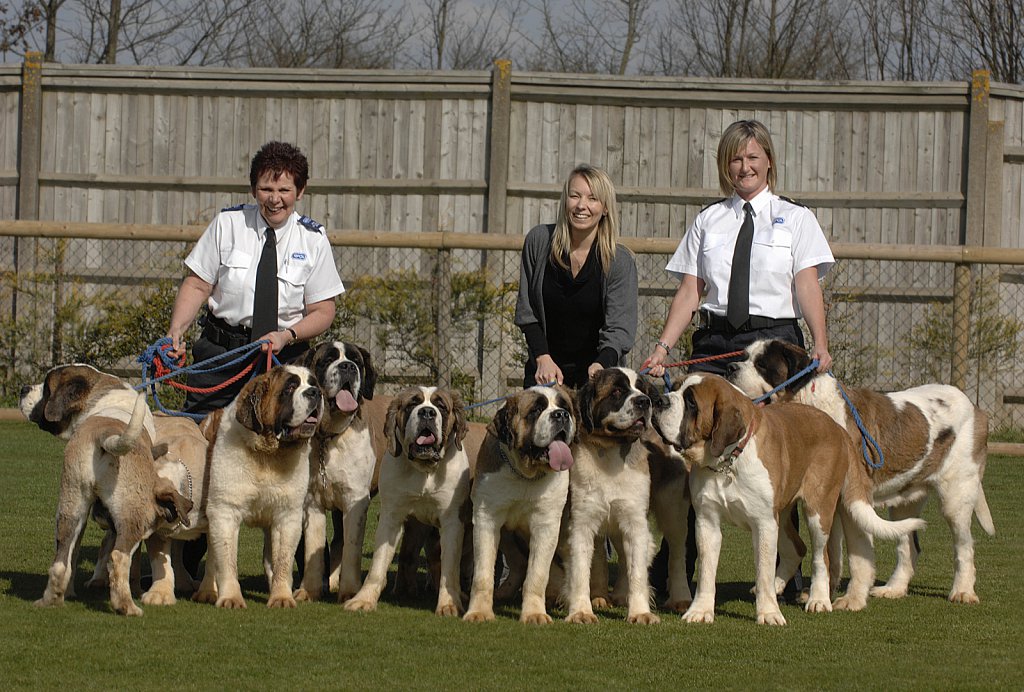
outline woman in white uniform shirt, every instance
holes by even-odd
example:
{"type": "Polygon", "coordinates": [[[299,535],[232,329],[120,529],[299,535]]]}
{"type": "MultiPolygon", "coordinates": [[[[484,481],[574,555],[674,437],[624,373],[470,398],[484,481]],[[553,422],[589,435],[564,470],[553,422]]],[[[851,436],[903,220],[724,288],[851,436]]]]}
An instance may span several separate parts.
{"type": "MultiPolygon", "coordinates": [[[[172,356],[184,354],[184,335],[202,306],[206,304],[202,335],[192,348],[196,363],[259,340],[265,340],[281,361],[291,360],[308,348],[308,341],[328,330],[335,316],[335,297],[344,291],[324,228],[310,218],[296,214],[295,205],[302,198],[308,178],[308,161],[299,149],[288,143],[268,142],[252,158],[250,170],[251,193],[257,203],[225,208],[215,217],[184,262],[189,272],[182,282],[172,312],[168,336],[173,342],[172,356]],[[252,334],[256,276],[268,228],[274,229],[277,273],[277,320],[266,333],[252,334]]],[[[229,404],[247,380],[244,376],[230,386],[209,394],[189,393],[184,410],[202,414],[229,404]]],[[[207,388],[221,384],[247,365],[248,360],[235,369],[188,377],[189,386],[207,388]]]]}
{"type": "MultiPolygon", "coordinates": [[[[775,193],[776,163],[770,134],[763,124],[753,119],[732,123],[723,134],[718,145],[719,186],[728,197],[701,210],[665,269],[681,279],[662,333],[644,364],[656,376],[662,375],[669,353],[696,313],[699,319],[690,358],[700,358],[740,350],[760,338],[779,338],[804,347],[804,339],[796,318],[804,317],[813,341],[812,357],[819,359],[819,370],[826,371],[833,362],[828,347],[823,297],[819,282],[835,261],[818,222],[809,209],[775,193]],[[753,222],[749,277],[749,318],[735,325],[727,317],[734,248],[746,215],[745,203],[750,205],[753,222]]],[[[724,374],[729,360],[719,359],[693,368],[724,374]]]]}
{"type": "MultiPolygon", "coordinates": [[[[665,269],[681,279],[661,335],[644,364],[653,376],[661,376],[673,346],[697,313],[699,329],[694,333],[690,358],[696,359],[739,351],[758,339],[781,339],[805,348],[804,339],[796,318],[804,317],[813,339],[811,356],[819,360],[819,371],[827,371],[833,360],[829,353],[823,297],[819,282],[835,261],[818,222],[809,209],[774,193],[777,177],[773,145],[767,128],[755,119],[731,123],[720,139],[717,155],[720,188],[727,196],[700,211],[665,269]],[[735,248],[747,213],[747,203],[754,223],[749,255],[748,309],[730,321],[728,311],[735,248]]],[[[666,577],[667,547],[664,540],[651,570],[652,583],[660,589],[666,577]]],[[[693,508],[688,516],[687,577],[692,578],[696,553],[693,508]]],[[[698,363],[689,368],[726,375],[727,365],[738,357],[698,363]]],[[[800,572],[786,585],[786,596],[796,598],[803,586],[800,572]]],[[[792,521],[799,526],[795,508],[792,521]]]]}

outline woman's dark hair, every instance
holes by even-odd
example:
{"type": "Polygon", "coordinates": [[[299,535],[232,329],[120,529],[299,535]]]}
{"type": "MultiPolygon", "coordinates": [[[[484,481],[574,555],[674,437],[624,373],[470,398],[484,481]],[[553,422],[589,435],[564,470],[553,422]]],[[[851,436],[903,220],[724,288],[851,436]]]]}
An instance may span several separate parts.
{"type": "Polygon", "coordinates": [[[308,162],[305,156],[298,148],[291,144],[277,141],[272,141],[263,145],[252,159],[250,170],[250,180],[251,188],[255,190],[259,178],[265,173],[269,171],[273,173],[275,178],[286,172],[290,174],[295,184],[297,192],[303,190],[306,186],[308,179],[308,162]]]}

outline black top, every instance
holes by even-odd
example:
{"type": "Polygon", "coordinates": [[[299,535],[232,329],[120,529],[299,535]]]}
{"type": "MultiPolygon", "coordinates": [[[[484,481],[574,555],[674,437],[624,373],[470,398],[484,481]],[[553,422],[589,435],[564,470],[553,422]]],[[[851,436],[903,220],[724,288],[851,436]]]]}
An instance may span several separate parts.
{"type": "Polygon", "coordinates": [[[537,323],[524,330],[531,353],[530,376],[535,372],[535,364],[531,360],[548,352],[562,371],[565,384],[576,388],[586,382],[588,366],[596,361],[606,368],[617,364],[615,349],[606,348],[599,354],[597,348],[599,333],[604,324],[604,309],[602,294],[604,276],[596,253],[592,246],[584,265],[575,278],[570,271],[549,262],[543,281],[543,300],[548,329],[546,335],[537,323]]]}

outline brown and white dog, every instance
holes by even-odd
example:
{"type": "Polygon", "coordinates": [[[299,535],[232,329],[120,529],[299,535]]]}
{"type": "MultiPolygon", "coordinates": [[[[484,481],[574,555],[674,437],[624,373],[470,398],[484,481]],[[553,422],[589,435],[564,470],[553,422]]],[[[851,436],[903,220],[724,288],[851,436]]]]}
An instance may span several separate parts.
{"type": "MultiPolygon", "coordinates": [[[[576,394],[581,421],[579,441],[574,448],[574,462],[570,475],[570,502],[568,530],[569,557],[565,596],[569,614],[565,620],[576,623],[597,623],[591,600],[591,568],[597,539],[606,535],[620,548],[620,562],[628,580],[627,599],[627,622],[653,625],[661,620],[650,609],[648,570],[654,547],[648,523],[651,483],[647,449],[639,440],[651,428],[652,396],[658,396],[655,386],[631,369],[615,367],[598,371],[576,394]]],[[[596,596],[602,600],[608,595],[606,582],[603,593],[596,596]]]]}
{"type": "Polygon", "coordinates": [[[894,539],[925,526],[919,518],[890,522],[877,517],[871,505],[870,487],[854,469],[860,463],[849,437],[823,412],[801,404],[787,403],[757,409],[748,397],[736,387],[716,374],[700,373],[689,375],[659,403],[654,419],[657,430],[692,463],[690,475],[692,499],[696,511],[699,576],[694,602],[682,617],[689,622],[713,622],[716,573],[721,542],[721,521],[726,520],[751,529],[754,535],[756,574],[755,593],[758,624],[785,625],[776,595],[784,581],[775,572],[781,514],[786,517],[795,500],[802,500],[812,539],[812,583],[806,608],[807,612],[831,612],[826,546],[839,500],[850,550],[851,571],[870,570],[867,580],[874,579],[870,536],[894,539]]]}
{"type": "Polygon", "coordinates": [[[308,492],[310,440],[316,430],[323,412],[323,397],[311,372],[304,366],[284,365],[252,378],[228,407],[216,411],[204,420],[212,457],[207,503],[209,555],[203,581],[192,600],[211,603],[224,608],[246,608],[237,575],[238,540],[241,523],[262,527],[269,538],[270,590],[267,606],[272,607],[296,607],[292,592],[292,565],[302,529],[304,500],[308,492]]]}
{"type": "Polygon", "coordinates": [[[386,443],[384,432],[387,406],[391,398],[373,400],[377,376],[370,353],[357,345],[335,341],[323,343],[306,354],[303,364],[313,372],[323,392],[326,403],[325,412],[312,442],[310,457],[310,481],[304,520],[304,568],[302,584],[295,594],[296,600],[315,600],[321,596],[327,511],[340,510],[343,517],[341,541],[337,535],[331,546],[331,569],[328,587],[338,592],[338,600],[342,602],[352,597],[360,588],[362,551],[368,508],[377,488],[377,474],[386,443]]]}
{"type": "Polygon", "coordinates": [[[421,522],[440,529],[441,559],[438,599],[435,614],[443,616],[456,616],[460,612],[461,600],[459,581],[460,563],[470,491],[470,464],[462,442],[468,431],[461,396],[455,391],[433,387],[411,387],[398,394],[389,406],[384,431],[389,446],[381,465],[379,482],[380,512],[371,567],[360,589],[343,607],[352,611],[370,611],[375,609],[386,583],[388,566],[392,562],[405,519],[411,515],[421,522]]]}
{"type": "Polygon", "coordinates": [[[479,451],[472,491],[473,511],[474,572],[469,607],[463,619],[472,623],[494,620],[494,572],[502,529],[506,528],[527,539],[529,547],[520,620],[525,623],[544,624],[553,622],[546,610],[545,593],[553,558],[558,545],[561,520],[569,489],[569,475],[565,472],[574,464],[570,447],[577,435],[577,417],[571,396],[560,386],[536,386],[509,397],[487,427],[487,432],[479,451]]]}
{"type": "MultiPolygon", "coordinates": [[[[87,365],[73,364],[52,368],[40,383],[22,388],[19,407],[24,415],[43,430],[67,441],[64,453],[56,520],[56,553],[43,597],[35,603],[41,606],[60,605],[71,591],[78,547],[90,510],[103,517],[114,534],[107,565],[111,604],[116,613],[127,615],[143,614],[133,600],[129,583],[131,560],[140,542],[159,530],[188,520],[193,503],[157,472],[153,451],[154,423],[144,397],[119,379],[87,365]]],[[[162,603],[156,594],[150,599],[144,595],[143,602],[162,603]]],[[[165,561],[154,556],[158,570],[165,561]]],[[[173,575],[171,585],[173,603],[173,575]]]]}
{"type": "MultiPolygon", "coordinates": [[[[982,486],[986,460],[988,417],[957,388],[941,384],[930,384],[886,394],[852,386],[845,389],[867,430],[881,448],[884,462],[881,468],[871,469],[862,461],[857,468],[870,477],[876,507],[888,507],[893,518],[919,517],[929,494],[934,491],[953,536],[955,573],[948,599],[953,602],[978,603],[975,587],[976,576],[971,520],[975,514],[982,528],[991,536],[995,530],[982,486]]],[[[806,352],[782,341],[759,341],[747,347],[745,360],[734,364],[730,379],[750,397],[763,395],[809,366],[810,360],[806,352]]],[[[863,438],[833,376],[812,372],[774,396],[778,400],[792,400],[810,405],[827,413],[847,431],[859,449],[863,438]]],[[[899,539],[896,566],[886,585],[870,588],[871,595],[890,598],[904,597],[915,569],[918,554],[909,535],[899,539]]],[[[836,605],[856,609],[863,606],[870,584],[854,583],[851,578],[846,600],[836,605]]],[[[839,565],[838,541],[832,540],[833,563],[839,565]]]]}

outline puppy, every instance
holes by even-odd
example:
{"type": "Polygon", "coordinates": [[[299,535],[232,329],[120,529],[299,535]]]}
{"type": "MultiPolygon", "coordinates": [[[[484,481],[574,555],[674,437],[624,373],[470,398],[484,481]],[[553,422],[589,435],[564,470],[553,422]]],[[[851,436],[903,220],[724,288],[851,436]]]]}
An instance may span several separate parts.
{"type": "Polygon", "coordinates": [[[411,515],[421,522],[439,528],[441,561],[438,598],[435,614],[442,616],[456,616],[461,609],[459,581],[460,562],[470,490],[470,466],[463,444],[467,431],[463,402],[458,392],[434,387],[412,387],[398,394],[388,408],[384,431],[388,447],[381,465],[379,482],[380,512],[371,567],[359,591],[343,605],[349,611],[373,611],[386,584],[387,571],[402,533],[403,522],[411,515]]]}
{"type": "Polygon", "coordinates": [[[851,570],[868,570],[873,580],[870,536],[896,538],[925,526],[919,518],[890,523],[876,516],[871,506],[870,488],[854,473],[858,460],[851,441],[828,416],[814,408],[793,403],[757,408],[740,390],[721,377],[705,373],[687,375],[677,389],[662,399],[654,416],[655,426],[667,442],[683,452],[692,465],[690,476],[692,498],[696,512],[699,576],[695,599],[682,618],[690,622],[713,622],[716,574],[723,519],[751,529],[754,535],[756,574],[755,593],[758,624],[786,625],[775,595],[785,580],[775,574],[780,515],[789,516],[787,511],[797,499],[802,500],[812,539],[812,582],[806,611],[826,612],[832,609],[825,549],[838,502],[842,501],[845,530],[850,538],[851,570]]]}
{"type": "MultiPolygon", "coordinates": [[[[870,479],[875,506],[889,508],[893,518],[919,517],[929,494],[934,491],[953,536],[955,573],[948,599],[953,602],[978,603],[975,587],[976,573],[971,525],[972,513],[990,536],[996,532],[982,486],[986,460],[988,417],[957,388],[940,384],[931,384],[886,394],[852,386],[845,390],[867,430],[881,448],[885,464],[873,470],[862,460],[856,469],[870,479]]],[[[807,367],[811,362],[805,351],[782,341],[757,341],[746,349],[746,359],[734,364],[729,378],[749,396],[761,396],[807,367]]],[[[802,402],[826,412],[848,432],[859,450],[863,437],[834,377],[812,372],[775,395],[775,399],[802,402]]],[[[898,541],[896,566],[886,585],[869,589],[871,595],[889,598],[904,597],[915,569],[918,552],[908,535],[898,541]]],[[[862,608],[866,602],[867,589],[872,586],[851,580],[846,597],[837,607],[862,608]]],[[[839,567],[838,541],[832,540],[833,565],[839,567]]]]}
{"type": "Polygon", "coordinates": [[[131,560],[140,542],[169,523],[188,522],[193,503],[157,474],[153,449],[154,425],[144,397],[117,378],[86,365],[76,364],[53,367],[39,384],[23,387],[19,404],[23,414],[42,429],[67,441],[61,475],[56,527],[56,553],[44,594],[35,605],[46,606],[62,604],[72,582],[79,543],[91,510],[102,517],[115,534],[109,545],[109,560],[100,560],[106,567],[112,608],[119,614],[137,616],[143,613],[132,598],[129,582],[131,560]]]}
{"type": "Polygon", "coordinates": [[[316,430],[323,412],[323,397],[311,372],[304,366],[284,365],[252,378],[228,407],[214,412],[203,421],[212,457],[207,503],[209,554],[203,581],[192,600],[211,603],[223,608],[246,608],[236,573],[239,529],[242,523],[263,527],[270,540],[270,590],[267,606],[272,607],[296,607],[292,592],[292,564],[302,528],[303,508],[309,484],[309,460],[310,440],[316,430]]]}
{"type": "Polygon", "coordinates": [[[329,587],[337,591],[339,603],[349,599],[358,591],[361,583],[361,561],[367,514],[372,495],[376,492],[379,461],[383,454],[385,440],[383,432],[387,402],[373,401],[377,375],[369,352],[356,345],[336,341],[323,343],[307,353],[303,364],[313,372],[323,392],[326,403],[325,413],[312,442],[310,457],[310,481],[304,517],[304,567],[302,584],[295,594],[296,600],[316,600],[322,591],[327,512],[334,509],[342,511],[342,540],[332,542],[329,587]]]}
{"type": "MultiPolygon", "coordinates": [[[[568,531],[569,562],[566,586],[566,599],[569,611],[567,622],[582,623],[597,622],[591,603],[591,566],[597,537],[608,535],[620,549],[621,563],[628,579],[627,622],[653,625],[661,620],[650,609],[648,568],[654,547],[648,523],[651,482],[647,449],[639,440],[651,427],[652,396],[658,396],[652,384],[629,369],[616,367],[601,370],[579,389],[577,400],[581,424],[580,436],[573,455],[575,462],[570,473],[570,503],[568,531]]],[[[608,595],[606,585],[603,593],[597,596],[602,599],[608,595]]]]}
{"type": "Polygon", "coordinates": [[[561,519],[569,488],[569,474],[565,473],[574,463],[569,445],[575,441],[577,433],[577,416],[570,394],[561,387],[536,386],[509,397],[488,426],[479,453],[472,491],[473,513],[474,572],[469,607],[463,619],[470,622],[494,620],[494,571],[502,528],[507,528],[526,538],[529,547],[520,622],[545,625],[553,621],[546,611],[545,593],[553,557],[558,544],[561,519]]]}

